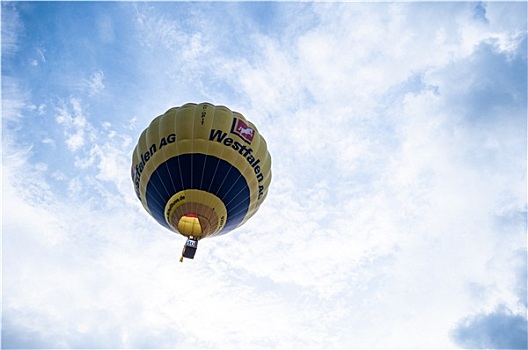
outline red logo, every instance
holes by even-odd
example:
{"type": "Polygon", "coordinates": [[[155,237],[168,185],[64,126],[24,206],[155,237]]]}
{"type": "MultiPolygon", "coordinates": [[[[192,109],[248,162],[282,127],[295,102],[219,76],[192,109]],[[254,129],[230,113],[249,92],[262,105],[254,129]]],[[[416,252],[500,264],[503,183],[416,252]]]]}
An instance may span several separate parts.
{"type": "Polygon", "coordinates": [[[244,121],[240,119],[234,118],[231,130],[231,133],[233,133],[237,135],[241,138],[246,142],[250,144],[251,144],[252,141],[255,134],[255,130],[248,126],[244,121]]]}

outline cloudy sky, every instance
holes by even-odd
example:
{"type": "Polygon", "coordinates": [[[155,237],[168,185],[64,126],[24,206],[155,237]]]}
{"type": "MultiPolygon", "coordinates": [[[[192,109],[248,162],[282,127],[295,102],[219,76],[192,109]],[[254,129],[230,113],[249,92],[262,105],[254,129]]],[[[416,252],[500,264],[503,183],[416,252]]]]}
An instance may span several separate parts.
{"type": "Polygon", "coordinates": [[[527,6],[526,2],[373,3],[267,3],[2,2],[2,348],[526,348],[526,318],[527,6]],[[136,197],[130,175],[131,153],[141,132],[153,118],[172,106],[205,101],[230,107],[254,122],[267,141],[273,161],[273,178],[268,197],[255,217],[230,234],[202,241],[195,259],[179,263],[184,237],[169,232],[148,216],[136,197]]]}

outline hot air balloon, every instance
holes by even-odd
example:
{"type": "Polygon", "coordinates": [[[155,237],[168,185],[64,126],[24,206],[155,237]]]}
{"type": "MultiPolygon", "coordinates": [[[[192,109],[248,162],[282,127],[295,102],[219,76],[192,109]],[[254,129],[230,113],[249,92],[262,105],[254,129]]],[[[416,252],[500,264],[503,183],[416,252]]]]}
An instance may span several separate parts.
{"type": "Polygon", "coordinates": [[[166,228],[187,237],[180,261],[184,258],[194,258],[199,240],[208,237],[223,235],[242,225],[255,214],[266,197],[271,179],[271,159],[266,142],[255,126],[242,115],[224,106],[218,106],[208,103],[195,104],[191,103],[178,107],[171,108],[162,115],[156,117],[142,133],[133,153],[131,172],[136,194],[146,211],[160,224],[166,228]]]}

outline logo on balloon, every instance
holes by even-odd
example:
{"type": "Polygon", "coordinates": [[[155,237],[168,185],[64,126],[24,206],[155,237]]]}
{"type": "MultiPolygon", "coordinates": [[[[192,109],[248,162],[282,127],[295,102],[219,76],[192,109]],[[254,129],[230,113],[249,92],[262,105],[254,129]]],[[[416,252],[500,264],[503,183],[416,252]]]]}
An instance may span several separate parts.
{"type": "Polygon", "coordinates": [[[234,117],[231,129],[231,133],[235,134],[241,138],[243,140],[249,144],[251,144],[252,141],[255,134],[255,130],[248,126],[245,122],[245,121],[234,117]]]}

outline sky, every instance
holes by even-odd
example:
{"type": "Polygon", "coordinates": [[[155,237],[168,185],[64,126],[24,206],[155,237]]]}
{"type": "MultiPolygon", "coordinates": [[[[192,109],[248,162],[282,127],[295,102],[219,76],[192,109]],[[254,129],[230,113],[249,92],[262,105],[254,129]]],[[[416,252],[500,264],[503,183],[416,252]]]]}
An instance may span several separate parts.
{"type": "Polygon", "coordinates": [[[527,348],[527,2],[375,2],[1,2],[2,178],[2,348],[421,348],[527,348]],[[220,104],[239,112],[256,125],[267,142],[272,159],[273,180],[260,211],[243,226],[226,235],[202,240],[195,259],[178,262],[185,238],[166,230],[147,214],[136,197],[130,176],[131,154],[140,135],[154,117],[188,102],[220,104]]]}

